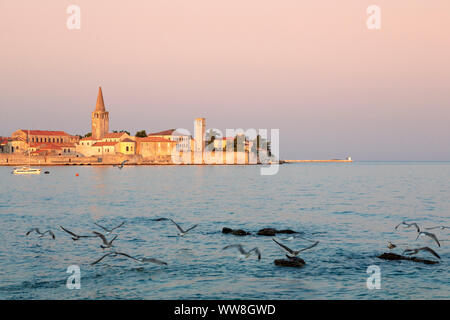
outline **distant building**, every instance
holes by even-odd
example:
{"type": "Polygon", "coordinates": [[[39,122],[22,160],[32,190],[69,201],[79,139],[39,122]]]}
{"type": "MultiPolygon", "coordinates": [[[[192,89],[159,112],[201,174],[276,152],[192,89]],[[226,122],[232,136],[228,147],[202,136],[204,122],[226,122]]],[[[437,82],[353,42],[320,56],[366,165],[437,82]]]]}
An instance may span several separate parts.
{"type": "Polygon", "coordinates": [[[202,153],[205,149],[205,134],[206,122],[205,118],[197,118],[196,120],[195,118],[194,129],[194,137],[195,141],[194,146],[194,152],[197,153],[202,153]]]}
{"type": "Polygon", "coordinates": [[[108,133],[109,129],[109,112],[106,111],[103,98],[102,91],[101,87],[99,87],[98,97],[95,109],[92,113],[92,138],[98,140],[102,139],[108,133]]]}
{"type": "Polygon", "coordinates": [[[8,143],[10,139],[11,138],[4,137],[0,137],[0,153],[9,153],[8,144],[8,143]]]}
{"type": "Polygon", "coordinates": [[[194,145],[194,163],[198,164],[202,164],[204,161],[203,157],[203,153],[205,149],[205,132],[206,122],[205,118],[197,118],[194,122],[194,140],[195,138],[194,145]]]}
{"type": "Polygon", "coordinates": [[[146,138],[135,137],[136,145],[136,153],[140,155],[144,158],[149,160],[156,161],[171,162],[171,157],[174,146],[176,146],[177,142],[162,138],[158,137],[144,137],[146,138]]]}
{"type": "Polygon", "coordinates": [[[221,138],[216,138],[213,143],[216,150],[225,150],[227,145],[227,141],[232,141],[234,146],[234,137],[225,137],[221,138]]]}
{"type": "Polygon", "coordinates": [[[11,139],[8,143],[8,153],[20,153],[24,154],[29,152],[33,152],[35,153],[39,151],[40,154],[46,154],[50,153],[60,155],[73,153],[75,150],[75,145],[79,140],[79,136],[73,136],[63,131],[33,130],[21,129],[12,133],[11,139]]]}
{"type": "Polygon", "coordinates": [[[76,143],[80,140],[78,136],[73,136],[63,131],[34,130],[21,129],[12,133],[11,138],[14,140],[27,142],[32,143],[54,143],[58,144],[69,143],[76,143]]]}
{"type": "Polygon", "coordinates": [[[113,133],[106,133],[101,140],[104,142],[118,142],[131,137],[125,132],[115,132],[113,133]]]}
{"type": "Polygon", "coordinates": [[[178,132],[176,129],[170,129],[164,131],[153,133],[148,134],[148,137],[156,137],[166,139],[168,140],[177,142],[176,147],[177,147],[177,151],[190,151],[191,149],[191,136],[189,135],[178,132]]]}

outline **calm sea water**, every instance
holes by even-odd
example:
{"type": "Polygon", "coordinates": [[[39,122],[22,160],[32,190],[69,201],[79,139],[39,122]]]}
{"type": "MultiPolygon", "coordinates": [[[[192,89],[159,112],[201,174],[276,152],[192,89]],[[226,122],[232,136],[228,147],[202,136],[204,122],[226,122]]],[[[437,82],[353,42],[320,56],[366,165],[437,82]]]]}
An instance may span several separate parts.
{"type": "MultiPolygon", "coordinates": [[[[406,218],[425,226],[450,225],[450,163],[356,163],[350,164],[293,164],[281,166],[278,175],[261,177],[258,166],[130,166],[120,170],[110,167],[48,167],[50,175],[28,176],[13,176],[9,167],[0,167],[0,299],[431,299],[450,299],[450,253],[450,230],[435,232],[443,240],[441,249],[424,239],[416,241],[415,231],[409,228],[394,232],[394,226],[406,218]],[[288,228],[303,232],[304,237],[320,241],[319,246],[300,255],[308,264],[299,269],[274,266],[273,259],[283,258],[283,253],[269,237],[256,236],[238,237],[220,233],[224,226],[255,231],[263,227],[288,228]],[[117,231],[116,250],[140,257],[152,257],[166,260],[168,267],[151,264],[141,264],[125,258],[108,257],[94,267],[89,264],[103,255],[99,238],[74,241],[58,228],[59,224],[82,235],[99,230],[93,222],[111,226],[123,221],[127,224],[117,231]],[[387,251],[387,240],[413,247],[430,245],[442,256],[442,263],[435,265],[379,260],[375,256],[387,251]],[[240,262],[233,250],[222,251],[223,246],[240,242],[248,249],[258,246],[262,252],[261,262],[253,256],[240,262]],[[67,267],[76,264],[81,268],[81,290],[66,289],[67,267]],[[375,264],[381,268],[381,290],[367,290],[367,267],[375,264]],[[187,227],[196,224],[200,225],[183,238],[177,237],[177,229],[168,222],[151,222],[154,217],[170,217],[187,227]],[[56,240],[24,235],[30,227],[50,228],[56,233],[56,240]]],[[[284,242],[295,249],[305,247],[310,243],[300,239],[284,242]]]]}

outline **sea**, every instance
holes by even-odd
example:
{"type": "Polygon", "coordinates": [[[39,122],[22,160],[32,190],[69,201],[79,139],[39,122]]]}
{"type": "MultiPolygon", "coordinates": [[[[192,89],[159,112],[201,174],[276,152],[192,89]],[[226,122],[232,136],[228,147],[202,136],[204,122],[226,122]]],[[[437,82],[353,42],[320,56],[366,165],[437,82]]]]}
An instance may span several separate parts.
{"type": "Polygon", "coordinates": [[[354,162],[350,163],[312,163],[282,164],[275,175],[261,175],[261,166],[126,166],[122,169],[110,166],[61,166],[43,167],[40,175],[12,175],[12,167],[0,167],[0,299],[289,299],[450,299],[450,229],[432,229],[440,241],[440,247],[430,237],[418,237],[414,227],[396,226],[403,221],[418,223],[422,229],[441,225],[450,226],[450,162],[354,162]],[[297,251],[319,241],[318,245],[299,254],[306,264],[300,268],[276,266],[273,260],[286,258],[285,253],[269,236],[256,235],[258,229],[269,228],[297,230],[296,236],[278,234],[276,240],[297,251]],[[427,252],[419,252],[415,256],[440,263],[431,265],[409,261],[388,261],[377,258],[384,252],[402,254],[405,249],[426,247],[432,248],[442,259],[437,258],[427,252]],[[102,249],[100,237],[85,238],[75,241],[60,226],[80,235],[93,235],[93,231],[105,233],[97,224],[109,228],[126,223],[106,236],[108,240],[117,235],[112,248],[102,249]],[[154,258],[165,261],[167,265],[140,262],[123,256],[111,254],[96,264],[92,263],[113,250],[138,258],[154,258]],[[242,260],[237,249],[222,249],[231,244],[241,244],[247,251],[257,246],[261,253],[261,261],[254,254],[242,260]],[[224,227],[247,230],[252,235],[242,236],[221,233],[224,227]],[[163,217],[172,219],[184,229],[198,225],[181,238],[176,227],[170,220],[154,221],[163,217]],[[52,230],[56,239],[35,233],[25,234],[32,228],[52,230]],[[388,240],[398,246],[391,250],[387,248],[388,240]]]}

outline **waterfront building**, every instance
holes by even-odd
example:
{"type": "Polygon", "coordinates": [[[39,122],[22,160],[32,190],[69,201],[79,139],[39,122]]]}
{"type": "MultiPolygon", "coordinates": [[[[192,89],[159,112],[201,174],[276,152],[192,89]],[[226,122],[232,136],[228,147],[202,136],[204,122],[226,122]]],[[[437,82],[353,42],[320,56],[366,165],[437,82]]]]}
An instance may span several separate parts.
{"type": "Polygon", "coordinates": [[[173,150],[177,143],[176,141],[171,141],[167,139],[156,137],[144,137],[146,138],[135,137],[136,145],[136,154],[141,155],[144,159],[154,161],[167,162],[171,162],[171,157],[173,150]]]}
{"type": "Polygon", "coordinates": [[[179,132],[175,129],[171,129],[167,130],[148,134],[148,137],[156,137],[166,139],[172,141],[176,141],[177,143],[176,145],[177,151],[190,151],[191,149],[191,136],[187,134],[184,134],[179,132]]]}
{"type": "Polygon", "coordinates": [[[8,153],[20,153],[24,154],[28,152],[36,152],[41,149],[41,154],[53,153],[57,154],[61,153],[73,153],[75,149],[75,145],[78,141],[80,137],[71,135],[63,131],[35,130],[22,129],[12,132],[11,139],[8,143],[8,153]]]}

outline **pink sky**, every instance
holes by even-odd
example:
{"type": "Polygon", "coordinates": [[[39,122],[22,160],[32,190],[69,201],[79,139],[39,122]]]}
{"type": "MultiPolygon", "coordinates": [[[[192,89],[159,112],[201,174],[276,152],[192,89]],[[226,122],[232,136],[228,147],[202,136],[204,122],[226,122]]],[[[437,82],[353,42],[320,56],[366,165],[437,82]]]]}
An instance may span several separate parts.
{"type": "Polygon", "coordinates": [[[349,155],[358,160],[450,160],[450,0],[325,0],[315,1],[285,0],[142,0],[124,1],[102,0],[42,0],[38,1],[2,0],[0,4],[0,86],[1,136],[7,136],[19,128],[62,130],[75,134],[90,132],[90,112],[94,109],[98,87],[102,85],[106,107],[110,113],[110,130],[157,131],[179,127],[193,131],[193,118],[206,116],[208,128],[279,128],[282,158],[341,158],[349,155]],[[382,8],[382,28],[376,32],[366,29],[366,8],[373,3],[382,8]],[[66,8],[73,3],[81,7],[81,30],[68,30],[66,8]]]}

